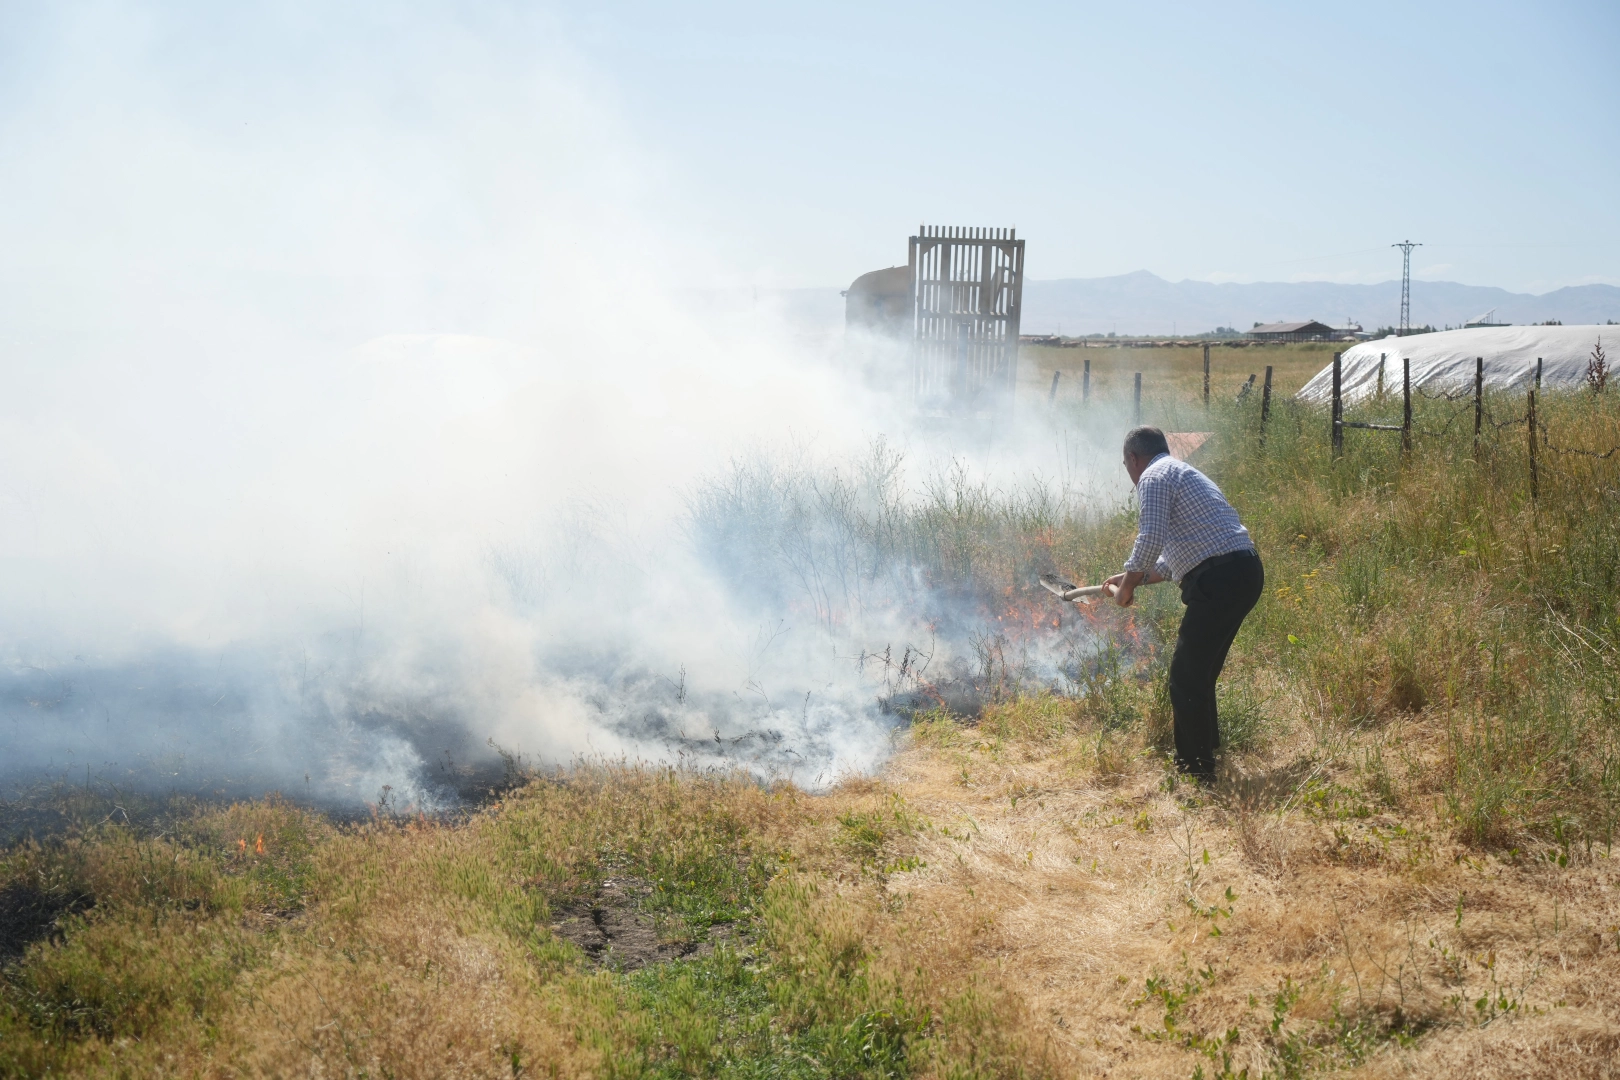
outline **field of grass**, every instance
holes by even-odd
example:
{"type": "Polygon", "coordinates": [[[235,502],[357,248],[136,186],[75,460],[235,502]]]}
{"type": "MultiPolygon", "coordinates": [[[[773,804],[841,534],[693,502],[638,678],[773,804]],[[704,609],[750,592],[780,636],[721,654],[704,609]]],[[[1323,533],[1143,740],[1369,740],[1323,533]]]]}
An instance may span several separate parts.
{"type": "MultiPolygon", "coordinates": [[[[1256,404],[1230,400],[1254,364],[1276,364],[1280,389],[1296,388],[1332,354],[1316,348],[1215,351],[1217,402],[1206,420],[1196,399],[1199,350],[1041,350],[1024,379],[1043,394],[1055,362],[1070,372],[1089,354],[1100,405],[1141,369],[1160,415],[1198,420],[1217,434],[1197,459],[1237,504],[1267,563],[1267,595],[1239,635],[1222,686],[1225,752],[1214,791],[1187,790],[1166,769],[1165,651],[1181,611],[1170,587],[1144,590],[1138,608],[1063,612],[1110,642],[1067,697],[997,681],[972,722],[938,708],[911,723],[883,772],[816,796],[729,776],[600,763],[557,775],[517,775],[487,803],[456,819],[379,817],[349,825],[277,799],[230,806],[140,802],[107,790],[52,789],[4,809],[72,822],[0,854],[0,1076],[1000,1077],[1612,1076],[1620,1053],[1620,867],[1611,851],[1620,808],[1620,457],[1579,454],[1620,445],[1620,402],[1583,393],[1549,398],[1536,499],[1532,501],[1522,400],[1492,397],[1477,448],[1471,403],[1421,399],[1412,455],[1389,433],[1351,431],[1334,462],[1323,414],[1279,402],[1262,446],[1256,404]]],[[[1032,576],[1048,568],[1091,582],[1117,569],[1135,528],[1130,512],[1084,516],[981,489],[923,501],[883,533],[933,583],[1046,613],[1032,576]]],[[[1372,403],[1351,415],[1386,420],[1394,406],[1372,403]]]]}
{"type": "MultiPolygon", "coordinates": [[[[1020,350],[1018,397],[1021,405],[1045,404],[1054,371],[1061,372],[1057,397],[1059,404],[1079,404],[1081,396],[1084,364],[1090,360],[1092,400],[1100,405],[1129,403],[1134,392],[1134,373],[1142,372],[1145,413],[1152,405],[1170,406],[1202,400],[1202,347],[1197,345],[1160,347],[1105,347],[1060,348],[1024,345],[1020,350]]],[[[1252,373],[1256,376],[1255,394],[1259,393],[1266,365],[1273,366],[1273,389],[1278,398],[1290,395],[1331,361],[1333,353],[1348,348],[1345,344],[1316,343],[1249,345],[1239,348],[1216,343],[1211,346],[1211,401],[1231,402],[1252,373]]]]}

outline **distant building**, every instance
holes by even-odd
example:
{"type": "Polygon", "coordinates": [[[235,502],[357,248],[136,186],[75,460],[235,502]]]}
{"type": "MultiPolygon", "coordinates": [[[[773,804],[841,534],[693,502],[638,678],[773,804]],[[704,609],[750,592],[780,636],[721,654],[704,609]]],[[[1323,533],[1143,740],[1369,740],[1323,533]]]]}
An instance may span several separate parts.
{"type": "Polygon", "coordinates": [[[1248,334],[1253,340],[1263,342],[1326,342],[1346,340],[1348,332],[1314,320],[1295,322],[1283,322],[1256,325],[1248,334]]]}
{"type": "Polygon", "coordinates": [[[1512,324],[1496,321],[1496,309],[1493,309],[1465,323],[1463,328],[1492,328],[1508,326],[1512,324]]]}

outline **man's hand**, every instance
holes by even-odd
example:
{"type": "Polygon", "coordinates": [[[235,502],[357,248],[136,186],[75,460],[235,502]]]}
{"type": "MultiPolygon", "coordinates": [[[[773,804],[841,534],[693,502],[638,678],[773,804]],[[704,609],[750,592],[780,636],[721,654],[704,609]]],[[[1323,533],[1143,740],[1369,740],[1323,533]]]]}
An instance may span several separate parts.
{"type": "Polygon", "coordinates": [[[1108,578],[1103,584],[1114,587],[1114,602],[1122,608],[1132,606],[1135,589],[1141,585],[1152,585],[1164,580],[1154,572],[1124,572],[1108,578]]]}

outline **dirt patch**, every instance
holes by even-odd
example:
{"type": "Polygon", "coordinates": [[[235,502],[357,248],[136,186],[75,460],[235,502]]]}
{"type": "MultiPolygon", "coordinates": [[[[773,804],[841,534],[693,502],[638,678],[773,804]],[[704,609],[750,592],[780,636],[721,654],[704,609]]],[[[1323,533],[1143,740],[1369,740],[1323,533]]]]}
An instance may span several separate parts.
{"type": "Polygon", "coordinates": [[[733,937],[731,926],[710,927],[706,940],[669,940],[661,937],[655,918],[641,907],[652,891],[651,884],[632,876],[606,879],[591,898],[555,907],[551,929],[556,935],[578,946],[595,966],[630,972],[650,964],[711,953],[716,943],[733,937]]]}
{"type": "Polygon", "coordinates": [[[69,915],[89,909],[94,903],[94,898],[86,893],[71,893],[53,890],[43,890],[28,884],[14,883],[0,888],[0,965],[20,958],[30,943],[44,939],[59,939],[62,935],[60,920],[69,915]]]}

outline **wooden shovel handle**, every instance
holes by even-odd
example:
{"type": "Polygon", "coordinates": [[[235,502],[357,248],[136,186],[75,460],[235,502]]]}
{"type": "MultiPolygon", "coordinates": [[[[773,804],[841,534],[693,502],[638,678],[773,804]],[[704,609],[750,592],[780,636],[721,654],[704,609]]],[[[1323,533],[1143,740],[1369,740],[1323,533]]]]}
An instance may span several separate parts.
{"type": "Polygon", "coordinates": [[[1083,599],[1100,596],[1107,596],[1112,597],[1117,591],[1112,585],[1101,584],[1099,585],[1079,587],[1065,591],[1062,595],[1062,599],[1066,601],[1077,601],[1083,599]]]}

